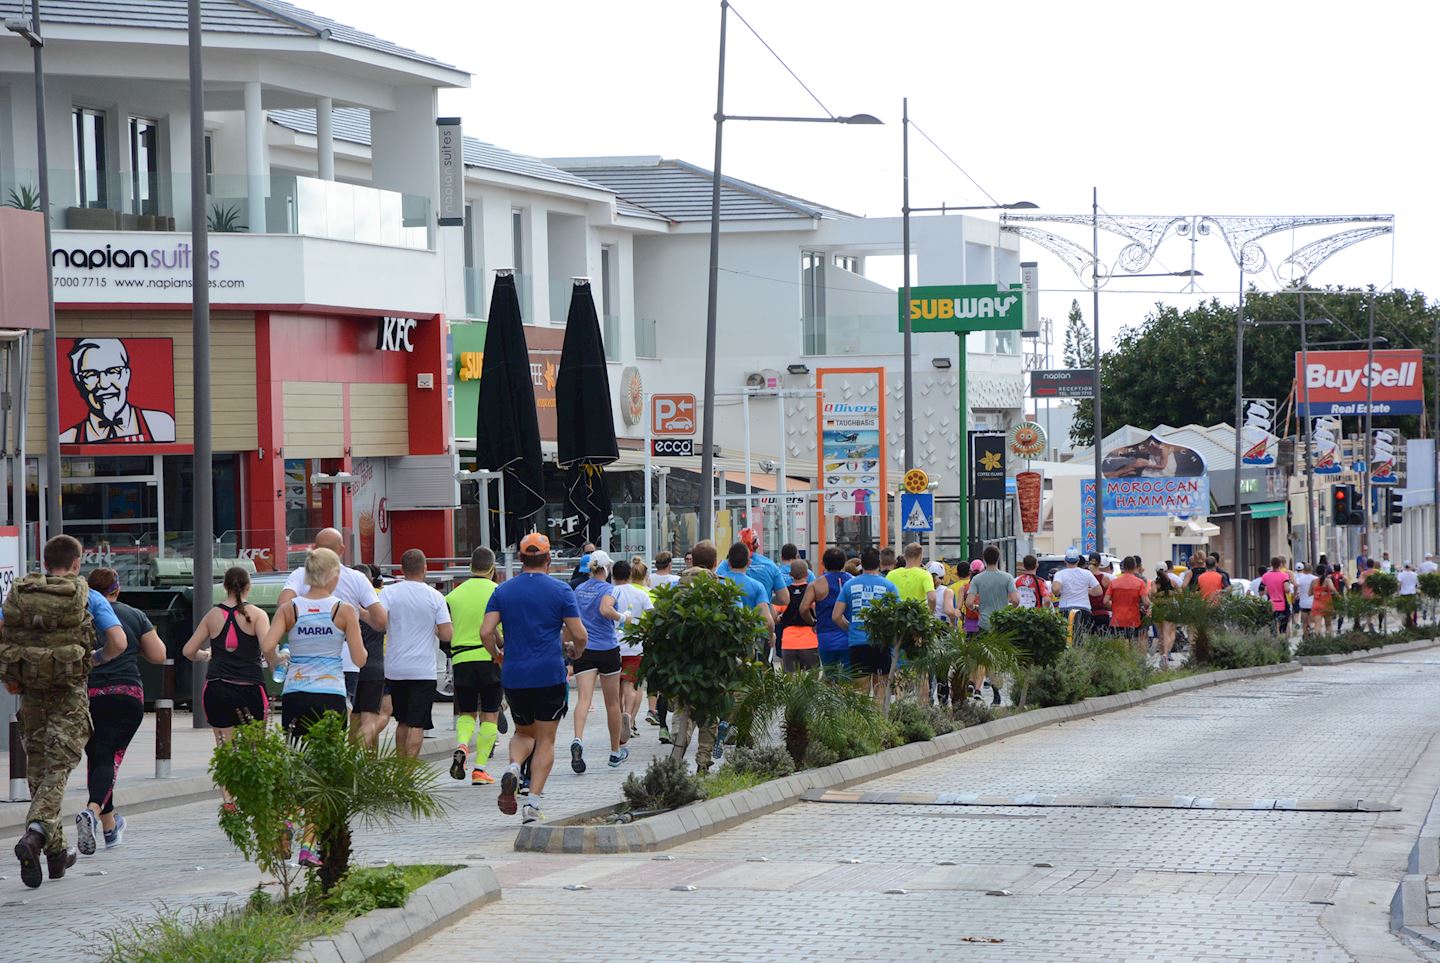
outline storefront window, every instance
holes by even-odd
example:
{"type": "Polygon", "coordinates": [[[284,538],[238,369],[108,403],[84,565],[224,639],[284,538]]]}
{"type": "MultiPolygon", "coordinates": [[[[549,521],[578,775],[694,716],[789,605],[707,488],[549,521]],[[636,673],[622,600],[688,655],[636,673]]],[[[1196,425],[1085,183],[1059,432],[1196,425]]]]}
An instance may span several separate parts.
{"type": "Polygon", "coordinates": [[[314,485],[310,478],[316,474],[333,474],[342,471],[342,462],[338,459],[285,459],[286,482],[285,486],[286,526],[291,543],[307,545],[318,531],[334,524],[334,514],[332,501],[333,485],[314,485]]]}

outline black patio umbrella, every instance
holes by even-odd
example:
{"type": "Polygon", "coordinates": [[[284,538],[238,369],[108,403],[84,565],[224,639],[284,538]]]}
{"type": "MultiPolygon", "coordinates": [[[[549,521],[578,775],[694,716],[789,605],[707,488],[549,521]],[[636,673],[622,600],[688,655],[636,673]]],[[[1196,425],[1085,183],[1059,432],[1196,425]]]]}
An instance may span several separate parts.
{"type": "Polygon", "coordinates": [[[589,281],[578,280],[573,287],[556,386],[558,464],[566,473],[566,516],[563,540],[575,548],[587,541],[600,542],[602,531],[611,518],[611,500],[602,467],[619,459],[618,447],[614,429],[610,387],[601,330],[589,281]]]}
{"type": "MultiPolygon", "coordinates": [[[[533,527],[525,522],[544,507],[543,464],[539,426],[529,358],[514,277],[506,273],[496,276],[484,346],[477,415],[477,459],[480,469],[503,472],[506,542],[512,544],[533,527]]],[[[491,496],[489,523],[492,527],[492,544],[500,544],[498,533],[499,513],[498,497],[491,496]]]]}

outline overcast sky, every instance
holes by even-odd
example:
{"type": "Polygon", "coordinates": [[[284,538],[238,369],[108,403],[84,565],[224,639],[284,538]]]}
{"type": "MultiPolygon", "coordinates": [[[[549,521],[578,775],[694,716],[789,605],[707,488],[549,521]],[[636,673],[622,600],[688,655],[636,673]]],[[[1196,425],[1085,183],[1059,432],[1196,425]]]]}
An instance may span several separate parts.
{"type": "MultiPolygon", "coordinates": [[[[1440,251],[1432,105],[1440,4],[1376,0],[1366,3],[1210,0],[1202,4],[1037,1],[987,4],[949,0],[737,0],[736,8],[835,114],[874,113],[886,127],[727,123],[724,172],[870,217],[900,213],[900,98],[909,96],[911,118],[999,201],[1031,200],[1046,213],[1089,213],[1092,184],[1098,187],[1102,210],[1114,214],[1395,214],[1397,232],[1338,254],[1315,273],[1311,283],[1435,289],[1440,251]]],[[[405,0],[297,0],[302,5],[456,65],[474,74],[470,89],[442,93],[441,111],[462,115],[466,133],[517,151],[542,156],[657,154],[712,166],[719,7],[715,0],[405,0]]],[[[726,102],[727,113],[816,114],[815,104],[732,14],[730,22],[726,102]]],[[[986,197],[921,137],[911,134],[911,205],[987,203],[986,197]]],[[[1023,254],[1041,263],[1042,311],[1060,324],[1079,281],[1059,259],[1027,244],[1023,254]]],[[[1222,242],[1213,236],[1199,242],[1202,290],[1234,302],[1239,276],[1222,242]]],[[[1154,299],[1190,304],[1192,295],[1113,293],[1101,301],[1106,333],[1140,318],[1154,299]]],[[[1190,244],[1172,236],[1149,271],[1189,268],[1190,244]]],[[[1116,280],[1108,290],[1179,291],[1184,280],[1116,280]]],[[[1274,262],[1318,234],[1267,240],[1274,262]]],[[[1102,240],[1102,260],[1113,260],[1121,242],[1102,240]]],[[[1269,271],[1251,280],[1265,290],[1278,285],[1269,271]]],[[[1088,247],[1089,230],[1059,229],[1088,247]]]]}

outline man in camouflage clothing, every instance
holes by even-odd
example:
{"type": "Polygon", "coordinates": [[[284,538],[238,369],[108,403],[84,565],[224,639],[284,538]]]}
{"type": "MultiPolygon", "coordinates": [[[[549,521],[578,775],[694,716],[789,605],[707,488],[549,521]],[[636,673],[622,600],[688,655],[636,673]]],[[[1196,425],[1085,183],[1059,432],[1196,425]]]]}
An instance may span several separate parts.
{"type": "MultiPolygon", "coordinates": [[[[60,879],[76,859],[76,851],[66,845],[60,814],[66,782],[80,759],[92,731],[84,669],[69,686],[26,685],[26,673],[39,671],[35,665],[22,664],[39,649],[28,638],[19,663],[6,665],[6,686],[22,696],[19,718],[28,764],[27,774],[31,795],[26,830],[14,848],[24,885],[37,889],[42,881],[40,858],[43,851],[50,879],[60,879]]],[[[43,563],[54,591],[85,592],[85,609],[77,629],[66,630],[63,641],[80,644],[93,664],[100,664],[125,652],[127,637],[106,598],[89,588],[79,576],[82,548],[74,537],[62,535],[50,539],[43,548],[43,563]]],[[[20,639],[19,631],[0,633],[0,647],[20,639]]],[[[12,612],[22,611],[15,597],[6,601],[12,612]]]]}

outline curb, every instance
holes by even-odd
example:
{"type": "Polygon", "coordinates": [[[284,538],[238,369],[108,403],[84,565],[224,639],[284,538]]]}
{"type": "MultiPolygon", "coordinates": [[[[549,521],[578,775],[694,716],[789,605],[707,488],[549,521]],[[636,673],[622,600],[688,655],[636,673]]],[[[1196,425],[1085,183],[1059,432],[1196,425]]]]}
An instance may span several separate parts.
{"type": "Polygon", "coordinates": [[[522,826],[514,845],[515,851],[573,854],[607,854],[656,851],[708,836],[797,802],[808,791],[844,788],[1056,723],[1091,718],[1177,694],[1233,681],[1300,672],[1302,667],[1293,663],[1212,672],[1109,696],[1091,698],[1077,704],[1038,709],[938,736],[929,742],[913,743],[817,769],[809,770],[636,823],[599,826],[522,826]]]}
{"type": "Polygon", "coordinates": [[[1410,854],[1406,873],[1392,898],[1390,910],[1392,931],[1421,941],[1432,947],[1440,948],[1440,930],[1430,923],[1429,910],[1428,876],[1440,875],[1440,793],[1436,793],[1410,854]]]}
{"type": "Polygon", "coordinates": [[[500,884],[489,866],[468,866],[430,882],[411,893],[404,907],[379,909],[352,920],[338,934],[311,941],[300,948],[291,959],[308,963],[383,963],[394,958],[483,905],[500,898],[500,884]]]}
{"type": "MultiPolygon", "coordinates": [[[[117,787],[114,794],[114,808],[127,813],[141,813],[185,805],[219,797],[219,790],[208,775],[165,779],[149,778],[135,785],[117,787]]],[[[19,802],[0,802],[0,835],[24,829],[28,806],[19,802]]],[[[421,757],[424,761],[435,762],[448,759],[452,753],[450,749],[437,749],[430,752],[422,752],[421,757]]],[[[83,790],[74,798],[67,798],[62,809],[71,815],[85,804],[83,790]]]]}
{"type": "Polygon", "coordinates": [[[1303,656],[1296,659],[1302,666],[1320,666],[1338,664],[1375,658],[1381,656],[1424,650],[1440,646],[1440,637],[1430,639],[1422,639],[1396,645],[1371,648],[1348,653],[1317,656],[1303,656]]]}

